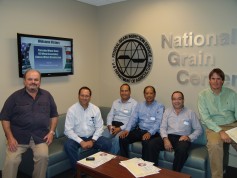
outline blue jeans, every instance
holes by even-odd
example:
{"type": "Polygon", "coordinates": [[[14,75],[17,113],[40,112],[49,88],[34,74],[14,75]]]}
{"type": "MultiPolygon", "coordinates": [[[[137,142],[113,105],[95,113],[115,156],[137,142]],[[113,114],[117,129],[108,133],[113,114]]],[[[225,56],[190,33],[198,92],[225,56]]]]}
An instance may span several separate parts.
{"type": "Polygon", "coordinates": [[[112,146],[110,150],[111,153],[116,155],[118,154],[120,150],[119,141],[119,136],[122,131],[115,135],[112,135],[109,131],[107,127],[102,134],[102,136],[106,137],[107,138],[111,139],[112,143],[112,146]]]}
{"type": "MultiPolygon", "coordinates": [[[[76,164],[79,159],[78,150],[81,146],[79,143],[71,139],[69,139],[65,142],[64,147],[64,149],[69,158],[69,159],[74,172],[75,171],[76,173],[76,164]]],[[[112,144],[111,145],[111,140],[102,136],[95,141],[93,148],[98,149],[102,151],[104,151],[109,152],[112,144]]],[[[81,137],[82,140],[87,141],[91,140],[93,138],[91,137],[87,138],[83,137],[81,137]]]]}

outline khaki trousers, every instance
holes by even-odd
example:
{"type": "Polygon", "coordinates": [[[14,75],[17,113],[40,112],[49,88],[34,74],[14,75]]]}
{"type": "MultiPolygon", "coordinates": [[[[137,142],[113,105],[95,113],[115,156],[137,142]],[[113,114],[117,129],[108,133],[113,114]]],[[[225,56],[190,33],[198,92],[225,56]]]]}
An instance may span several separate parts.
{"type": "Polygon", "coordinates": [[[35,145],[33,139],[31,139],[29,145],[18,145],[17,151],[15,152],[10,152],[7,148],[6,153],[6,157],[4,165],[2,172],[2,178],[15,178],[17,177],[18,167],[21,161],[22,157],[22,153],[23,153],[29,148],[31,148],[33,152],[34,158],[33,156],[34,164],[34,169],[33,173],[32,178],[44,178],[46,177],[46,173],[48,162],[48,145],[45,143],[43,143],[35,145]]]}
{"type": "MultiPolygon", "coordinates": [[[[223,178],[223,168],[224,150],[224,142],[222,141],[218,132],[215,132],[207,128],[206,130],[207,140],[207,147],[209,155],[210,163],[211,168],[212,178],[223,178]]],[[[232,128],[237,127],[237,122],[234,122],[234,123],[226,125],[221,125],[222,130],[228,130],[232,128]]],[[[237,142],[236,144],[233,140],[231,144],[236,151],[237,151],[237,142]]],[[[224,156],[229,156],[228,154],[224,156]]]]}

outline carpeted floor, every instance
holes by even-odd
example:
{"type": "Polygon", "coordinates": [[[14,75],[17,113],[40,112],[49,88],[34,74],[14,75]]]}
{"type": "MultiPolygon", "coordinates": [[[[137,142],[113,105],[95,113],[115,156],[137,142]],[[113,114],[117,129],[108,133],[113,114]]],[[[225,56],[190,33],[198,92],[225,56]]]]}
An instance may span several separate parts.
{"type": "MultiPolygon", "coordinates": [[[[231,167],[227,167],[226,171],[226,175],[225,173],[224,178],[236,178],[237,176],[237,168],[231,167]]],[[[71,170],[67,171],[66,171],[52,178],[74,178],[74,176],[71,170]]],[[[28,176],[20,172],[19,171],[17,178],[32,178],[28,176]]],[[[83,176],[83,178],[91,178],[93,177],[87,176],[83,176]]],[[[2,178],[2,175],[0,171],[0,178],[2,178]]]]}
{"type": "MultiPolygon", "coordinates": [[[[54,178],[74,178],[74,175],[71,170],[67,170],[69,171],[66,171],[58,175],[53,177],[54,178]]],[[[18,172],[17,178],[32,178],[30,176],[23,174],[25,173],[18,172]]],[[[84,175],[84,176],[81,177],[83,178],[92,178],[92,177],[84,175]]],[[[2,178],[2,174],[0,170],[0,178],[2,178]]]]}

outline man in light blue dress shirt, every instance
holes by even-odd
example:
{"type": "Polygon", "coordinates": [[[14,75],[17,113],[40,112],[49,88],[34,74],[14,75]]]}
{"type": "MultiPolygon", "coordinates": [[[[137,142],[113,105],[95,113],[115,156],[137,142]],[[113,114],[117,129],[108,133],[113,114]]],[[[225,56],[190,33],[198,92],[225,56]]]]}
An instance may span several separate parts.
{"type": "Polygon", "coordinates": [[[155,99],[156,93],[155,88],[152,86],[147,86],[144,90],[144,97],[146,101],[142,102],[137,105],[133,114],[126,127],[125,131],[123,131],[120,135],[120,152],[121,156],[128,157],[128,145],[137,141],[141,141],[142,143],[142,158],[146,161],[148,157],[147,152],[147,146],[150,141],[154,138],[159,136],[159,129],[162,117],[163,116],[164,106],[156,101],[155,99]]]}
{"type": "Polygon", "coordinates": [[[119,154],[118,153],[120,149],[119,144],[119,136],[121,132],[125,129],[128,122],[131,116],[134,111],[137,104],[137,103],[134,99],[130,97],[131,93],[130,85],[126,84],[122,84],[120,87],[120,95],[121,99],[118,99],[114,101],[111,109],[107,117],[107,127],[102,134],[104,137],[111,138],[112,142],[111,153],[115,154],[119,154]]]}
{"type": "Polygon", "coordinates": [[[181,171],[185,162],[188,157],[188,151],[192,142],[202,133],[202,128],[196,114],[191,110],[184,107],[184,97],[183,93],[179,91],[175,91],[171,96],[172,102],[173,107],[167,108],[164,113],[160,128],[160,136],[152,140],[148,145],[148,161],[154,162],[158,166],[159,152],[162,150],[166,150],[171,152],[174,151],[175,153],[175,157],[173,163],[173,170],[179,172],[181,171]]]}

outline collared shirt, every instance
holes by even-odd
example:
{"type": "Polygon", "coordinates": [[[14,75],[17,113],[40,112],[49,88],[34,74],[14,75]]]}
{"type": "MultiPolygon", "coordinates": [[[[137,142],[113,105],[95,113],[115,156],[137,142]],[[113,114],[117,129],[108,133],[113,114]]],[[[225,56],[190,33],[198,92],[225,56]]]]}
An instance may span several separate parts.
{"type": "Polygon", "coordinates": [[[127,125],[125,130],[131,131],[130,130],[133,128],[138,125],[139,128],[143,130],[147,130],[151,135],[153,135],[157,132],[159,132],[159,129],[160,125],[164,110],[164,106],[156,101],[154,101],[150,104],[148,105],[145,100],[144,102],[138,103],[133,114],[127,125]]]}
{"type": "Polygon", "coordinates": [[[202,134],[202,128],[196,114],[191,110],[184,107],[178,115],[176,113],[173,107],[169,108],[167,108],[164,113],[160,128],[160,133],[162,138],[166,137],[169,135],[167,134],[172,134],[184,136],[188,136],[191,140],[193,142],[196,138],[197,140],[198,136],[202,134]]]}
{"type": "Polygon", "coordinates": [[[57,108],[53,98],[51,94],[47,90],[39,89],[35,99],[32,98],[27,92],[25,88],[24,88],[15,92],[11,95],[9,97],[6,101],[2,109],[0,116],[0,120],[5,120],[10,122],[11,131],[13,135],[19,144],[29,144],[31,136],[36,144],[45,142],[44,137],[48,134],[51,118],[58,116],[57,108]]]}
{"type": "Polygon", "coordinates": [[[125,129],[128,122],[130,118],[134,111],[137,104],[137,100],[136,102],[133,98],[129,98],[129,100],[125,102],[122,102],[121,99],[118,99],[114,101],[111,109],[107,117],[107,125],[112,125],[112,121],[116,121],[124,123],[122,124],[125,124],[120,127],[123,131],[125,129]]]}
{"type": "Polygon", "coordinates": [[[223,87],[219,95],[215,95],[211,89],[211,88],[206,89],[200,92],[198,100],[198,107],[201,118],[201,121],[210,129],[216,132],[218,132],[222,130],[219,126],[220,125],[224,125],[232,123],[236,121],[237,119],[237,96],[236,92],[229,88],[223,87]]]}
{"type": "Polygon", "coordinates": [[[65,124],[65,128],[64,132],[67,137],[74,140],[79,143],[83,140],[79,137],[85,137],[87,138],[92,136],[92,139],[97,140],[101,135],[103,131],[103,119],[102,119],[100,110],[98,107],[91,103],[89,103],[88,107],[85,109],[81,106],[79,102],[77,102],[69,108],[67,112],[65,124]]]}

